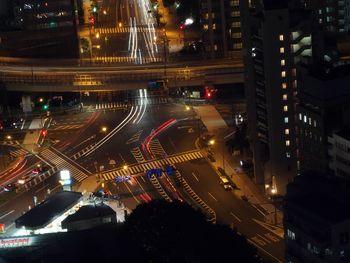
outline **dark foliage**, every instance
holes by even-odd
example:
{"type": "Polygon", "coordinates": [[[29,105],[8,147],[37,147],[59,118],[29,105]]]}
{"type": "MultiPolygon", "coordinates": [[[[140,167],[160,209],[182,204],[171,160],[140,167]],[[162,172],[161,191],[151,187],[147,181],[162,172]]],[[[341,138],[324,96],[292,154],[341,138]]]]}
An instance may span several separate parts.
{"type": "Polygon", "coordinates": [[[121,228],[122,248],[123,254],[129,262],[240,262],[249,263],[258,262],[255,253],[255,249],[249,245],[244,237],[239,235],[226,226],[212,224],[207,222],[202,214],[192,209],[189,205],[178,202],[169,203],[165,201],[161,200],[146,204],[139,205],[133,212],[121,228]]]}

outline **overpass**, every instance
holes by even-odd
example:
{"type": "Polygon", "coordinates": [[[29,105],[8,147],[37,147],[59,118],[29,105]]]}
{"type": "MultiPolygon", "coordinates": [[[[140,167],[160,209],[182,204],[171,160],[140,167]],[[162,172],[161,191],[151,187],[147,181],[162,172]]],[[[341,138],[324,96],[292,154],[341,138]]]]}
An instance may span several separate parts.
{"type": "Polygon", "coordinates": [[[73,92],[92,91],[110,91],[132,89],[141,89],[147,87],[148,82],[159,80],[167,80],[167,84],[168,88],[191,86],[197,86],[238,83],[243,83],[243,66],[240,58],[235,59],[194,61],[190,62],[164,63],[141,65],[111,65],[107,66],[103,65],[80,65],[66,66],[52,65],[49,60],[44,63],[37,63],[37,60],[16,60],[9,62],[0,61],[0,82],[5,84],[7,90],[12,91],[47,92],[50,91],[73,92]]]}

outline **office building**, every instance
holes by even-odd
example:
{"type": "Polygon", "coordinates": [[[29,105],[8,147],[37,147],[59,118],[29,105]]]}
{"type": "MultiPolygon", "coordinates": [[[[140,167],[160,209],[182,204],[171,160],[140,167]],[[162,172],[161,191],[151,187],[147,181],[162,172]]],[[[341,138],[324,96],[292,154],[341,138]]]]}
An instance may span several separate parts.
{"type": "Polygon", "coordinates": [[[297,108],[298,115],[297,128],[298,160],[299,168],[301,172],[309,170],[309,169],[325,173],[329,173],[328,162],[334,171],[339,174],[341,170],[338,166],[342,166],[339,162],[345,158],[339,151],[339,143],[344,130],[350,123],[350,88],[348,84],[350,80],[350,65],[345,65],[336,67],[320,62],[310,65],[300,69],[301,78],[298,95],[299,101],[297,108]]]}
{"type": "Polygon", "coordinates": [[[260,184],[272,184],[275,193],[284,194],[286,184],[291,181],[297,173],[296,124],[296,111],[298,86],[297,73],[297,64],[312,57],[312,41],[309,12],[295,4],[291,5],[288,1],[274,1],[270,0],[251,2],[247,0],[241,2],[242,33],[243,41],[243,51],[245,71],[245,80],[247,104],[248,122],[254,158],[255,181],[260,184]]]}
{"type": "Polygon", "coordinates": [[[286,262],[291,263],[300,263],[304,262],[313,263],[333,263],[350,262],[350,213],[348,208],[350,204],[350,185],[339,178],[331,177],[325,175],[317,172],[311,172],[295,177],[293,182],[288,185],[283,207],[284,212],[285,252],[286,262]]]}
{"type": "Polygon", "coordinates": [[[242,47],[240,14],[239,0],[221,0],[217,1],[211,0],[201,0],[200,5],[202,35],[205,51],[211,58],[218,57],[225,57],[232,56],[235,51],[240,51],[242,47]]]}

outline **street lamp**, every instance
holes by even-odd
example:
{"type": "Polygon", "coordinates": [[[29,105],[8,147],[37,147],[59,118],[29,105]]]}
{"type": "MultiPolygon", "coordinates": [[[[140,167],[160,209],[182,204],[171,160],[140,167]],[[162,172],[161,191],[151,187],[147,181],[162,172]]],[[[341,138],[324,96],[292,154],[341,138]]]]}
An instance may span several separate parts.
{"type": "Polygon", "coordinates": [[[7,135],[6,138],[7,140],[11,140],[12,138],[12,136],[11,135],[7,135]]]}
{"type": "Polygon", "coordinates": [[[104,133],[106,133],[108,131],[108,127],[104,126],[101,127],[101,132],[104,133]]]}
{"type": "Polygon", "coordinates": [[[95,36],[98,40],[100,38],[100,34],[97,32],[95,35],[95,36]]]}
{"type": "Polygon", "coordinates": [[[190,110],[190,106],[186,106],[186,111],[189,111],[190,110]]]}
{"type": "Polygon", "coordinates": [[[129,167],[125,164],[124,166],[123,164],[123,170],[127,170],[128,168],[129,167]]]}
{"type": "Polygon", "coordinates": [[[215,144],[215,140],[213,139],[209,141],[209,145],[214,145],[215,144]]]}

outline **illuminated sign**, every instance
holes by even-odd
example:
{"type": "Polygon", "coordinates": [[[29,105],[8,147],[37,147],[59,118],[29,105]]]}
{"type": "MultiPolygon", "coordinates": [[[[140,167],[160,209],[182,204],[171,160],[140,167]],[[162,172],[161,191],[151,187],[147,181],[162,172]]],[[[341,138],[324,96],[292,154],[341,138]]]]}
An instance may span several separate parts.
{"type": "Polygon", "coordinates": [[[0,239],[0,248],[5,248],[20,247],[29,246],[30,244],[31,239],[30,237],[27,237],[23,238],[16,238],[0,239]]]}

